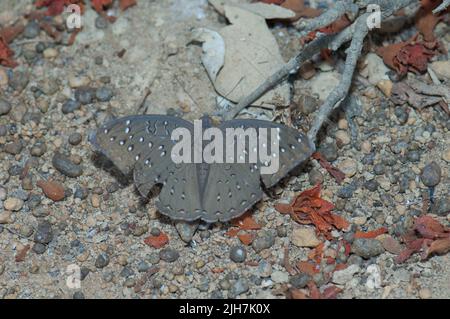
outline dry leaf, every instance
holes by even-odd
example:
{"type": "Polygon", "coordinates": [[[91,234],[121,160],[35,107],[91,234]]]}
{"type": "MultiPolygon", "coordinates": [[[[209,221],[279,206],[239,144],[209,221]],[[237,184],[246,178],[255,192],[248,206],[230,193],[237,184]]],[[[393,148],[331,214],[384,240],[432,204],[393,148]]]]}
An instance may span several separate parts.
{"type": "Polygon", "coordinates": [[[145,237],[144,243],[148,245],[157,249],[164,247],[169,241],[169,239],[167,235],[165,233],[161,232],[160,233],[158,236],[150,236],[146,238],[145,237]]]}
{"type": "Polygon", "coordinates": [[[313,153],[312,157],[317,160],[322,167],[327,170],[328,173],[333,176],[338,184],[341,184],[342,182],[345,178],[345,174],[337,168],[333,166],[325,159],[321,153],[317,152],[313,153]]]}
{"type": "Polygon", "coordinates": [[[382,227],[375,230],[366,232],[356,231],[354,237],[355,238],[375,238],[380,235],[383,234],[387,233],[388,231],[386,227],[382,227]]]}

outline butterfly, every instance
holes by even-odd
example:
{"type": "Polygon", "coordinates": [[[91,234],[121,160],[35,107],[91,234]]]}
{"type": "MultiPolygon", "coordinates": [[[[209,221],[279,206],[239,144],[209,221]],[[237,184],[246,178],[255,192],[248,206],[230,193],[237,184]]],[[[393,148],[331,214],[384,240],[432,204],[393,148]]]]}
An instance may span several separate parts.
{"type": "MultiPolygon", "coordinates": [[[[201,118],[202,129],[215,128],[217,132],[223,132],[224,136],[231,130],[253,130],[257,137],[261,137],[263,130],[277,131],[276,137],[266,133],[267,143],[258,144],[270,149],[268,145],[277,144],[278,152],[273,154],[278,163],[278,169],[271,173],[263,173],[263,168],[269,164],[261,161],[260,155],[253,163],[249,159],[252,152],[250,143],[242,143],[243,147],[233,146],[232,150],[243,154],[236,154],[234,162],[226,161],[227,154],[224,150],[223,161],[213,162],[178,162],[173,160],[173,152],[181,139],[174,138],[174,133],[180,131],[191,134],[193,139],[189,142],[194,153],[196,148],[195,144],[200,139],[195,137],[196,131],[195,123],[176,117],[161,115],[139,115],[123,117],[109,122],[101,127],[91,136],[90,141],[96,150],[111,160],[124,175],[133,174],[134,184],[142,196],[146,197],[157,184],[162,186],[156,205],[160,212],[175,220],[191,221],[200,220],[210,223],[219,221],[225,222],[238,217],[263,198],[263,187],[269,188],[275,185],[293,169],[310,157],[314,151],[314,146],[304,134],[290,127],[269,121],[249,119],[235,119],[215,125],[207,115],[201,118]],[[241,160],[243,155],[246,160],[237,162],[238,155],[241,160]]],[[[206,142],[201,140],[200,146],[205,146],[206,142]]]]}

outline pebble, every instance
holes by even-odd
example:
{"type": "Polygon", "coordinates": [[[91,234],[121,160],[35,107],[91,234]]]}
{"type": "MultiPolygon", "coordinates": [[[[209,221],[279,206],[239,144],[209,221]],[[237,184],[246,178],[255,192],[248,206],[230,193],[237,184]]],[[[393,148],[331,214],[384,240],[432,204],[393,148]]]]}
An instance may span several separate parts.
{"type": "Polygon", "coordinates": [[[89,87],[79,87],[75,92],[75,97],[77,101],[84,105],[92,103],[94,98],[93,89],[89,87]]]}
{"type": "Polygon", "coordinates": [[[65,197],[65,190],[63,186],[59,183],[54,181],[45,181],[41,180],[37,182],[37,186],[41,188],[45,195],[50,199],[54,201],[60,201],[64,199],[65,197]]]}
{"type": "Polygon", "coordinates": [[[57,57],[59,54],[59,52],[54,48],[48,48],[44,50],[43,54],[44,58],[48,59],[52,59],[57,57]]]}
{"type": "Polygon", "coordinates": [[[245,248],[241,246],[235,246],[231,248],[230,253],[230,259],[235,262],[237,263],[241,263],[245,261],[247,253],[246,252],[245,248]]]}
{"type": "Polygon", "coordinates": [[[82,139],[82,135],[80,133],[76,132],[70,134],[68,140],[70,144],[75,146],[81,143],[82,139]]]}
{"type": "Polygon", "coordinates": [[[23,148],[23,146],[21,142],[20,141],[16,141],[16,142],[9,143],[4,146],[4,151],[9,154],[13,155],[17,155],[20,154],[23,148]]]}
{"type": "Polygon", "coordinates": [[[16,68],[10,80],[10,87],[19,93],[23,91],[28,84],[29,82],[29,74],[26,70],[22,69],[16,68]]]}
{"type": "Polygon", "coordinates": [[[108,22],[106,18],[99,15],[95,20],[95,27],[98,29],[105,29],[107,28],[109,23],[108,22]]]}
{"type": "Polygon", "coordinates": [[[368,259],[372,257],[376,257],[384,252],[384,249],[382,244],[380,241],[375,239],[358,238],[353,241],[351,248],[352,252],[357,255],[366,259],[368,259]]]}
{"type": "Polygon", "coordinates": [[[381,271],[379,266],[375,264],[372,264],[368,266],[366,270],[366,274],[368,274],[368,277],[365,284],[368,289],[372,290],[381,288],[382,281],[381,276],[381,271]]]}
{"type": "Polygon", "coordinates": [[[372,192],[374,192],[378,189],[379,183],[374,179],[370,180],[369,180],[364,183],[364,187],[368,190],[372,192]]]}
{"type": "Polygon", "coordinates": [[[349,265],[346,269],[338,270],[333,273],[332,280],[333,283],[341,285],[344,285],[353,279],[355,274],[357,274],[361,270],[359,266],[355,264],[351,264],[353,265],[349,265]]]}
{"type": "Polygon", "coordinates": [[[6,69],[0,66],[0,88],[5,88],[7,87],[9,83],[9,79],[8,74],[6,71],[6,69]]]}
{"type": "Polygon", "coordinates": [[[448,196],[438,198],[433,204],[431,208],[431,210],[434,214],[442,216],[447,216],[447,214],[450,214],[450,195],[446,195],[448,196]]]}
{"type": "Polygon", "coordinates": [[[46,142],[38,141],[32,146],[30,150],[30,154],[33,156],[40,157],[45,154],[46,150],[47,152],[47,147],[45,143],[46,142]]]}
{"type": "Polygon", "coordinates": [[[275,237],[272,233],[268,232],[264,232],[264,233],[260,235],[252,242],[252,246],[255,252],[259,253],[260,252],[265,249],[267,249],[273,246],[275,242],[275,237]]]}
{"type": "Polygon", "coordinates": [[[46,251],[47,247],[47,246],[41,243],[36,243],[35,245],[34,243],[32,250],[37,254],[42,254],[46,251]]]}
{"type": "Polygon", "coordinates": [[[312,277],[309,274],[301,273],[290,277],[289,282],[294,288],[301,289],[305,287],[308,283],[308,282],[312,281],[312,277]]]}
{"type": "Polygon", "coordinates": [[[427,164],[423,169],[421,173],[420,178],[424,185],[429,187],[433,187],[439,184],[441,179],[441,174],[442,174],[440,166],[435,162],[434,161],[432,162],[427,164]]]}
{"type": "Polygon", "coordinates": [[[445,78],[450,80],[450,61],[446,60],[447,61],[436,61],[431,63],[430,66],[437,75],[442,79],[444,79],[445,78]]]}
{"type": "Polygon", "coordinates": [[[78,300],[83,300],[85,299],[85,295],[80,291],[78,291],[74,293],[72,298],[78,300]]]}
{"type": "Polygon", "coordinates": [[[270,277],[272,273],[272,267],[271,263],[270,263],[265,260],[261,260],[259,263],[258,268],[258,273],[260,277],[265,278],[270,277]]]}
{"type": "Polygon", "coordinates": [[[34,237],[34,241],[37,243],[44,244],[44,245],[49,243],[52,241],[53,237],[52,225],[47,221],[42,221],[44,222],[39,223],[37,227],[36,232],[34,237]]]}
{"type": "Polygon", "coordinates": [[[313,113],[317,108],[319,105],[319,101],[315,98],[309,95],[301,95],[297,103],[298,103],[299,106],[302,112],[306,115],[313,113]]]}
{"type": "Polygon", "coordinates": [[[327,161],[332,162],[336,160],[338,156],[338,151],[336,143],[332,142],[334,143],[328,143],[324,144],[319,147],[319,152],[324,156],[327,161]]]}
{"type": "Polygon", "coordinates": [[[350,178],[354,176],[356,174],[357,170],[357,164],[355,160],[349,158],[344,160],[337,165],[338,169],[340,169],[346,176],[350,178]]]}
{"type": "Polygon", "coordinates": [[[110,260],[109,256],[105,253],[100,253],[97,257],[95,263],[95,267],[99,268],[103,268],[107,266],[109,264],[110,260]]]}
{"type": "Polygon", "coordinates": [[[0,116],[8,114],[11,111],[12,107],[10,103],[6,100],[2,98],[0,98],[0,116]]]}
{"type": "Polygon", "coordinates": [[[11,215],[13,213],[10,211],[2,211],[4,212],[0,212],[0,224],[9,224],[13,222],[11,215]]]}
{"type": "Polygon", "coordinates": [[[21,199],[13,197],[6,199],[3,204],[3,206],[5,210],[14,211],[18,211],[22,209],[24,203],[22,199],[21,199]]]}
{"type": "Polygon", "coordinates": [[[169,248],[164,248],[166,249],[162,249],[159,254],[160,259],[166,262],[171,263],[176,261],[179,257],[179,253],[175,249],[169,248]]]}
{"type": "Polygon", "coordinates": [[[354,192],[356,189],[356,185],[352,183],[352,184],[347,185],[340,188],[337,193],[337,196],[341,198],[347,199],[352,197],[354,192]]]}
{"type": "Polygon", "coordinates": [[[110,101],[113,95],[113,92],[111,88],[107,87],[101,87],[97,89],[95,95],[96,93],[96,99],[101,102],[106,102],[110,101]]]}
{"type": "Polygon", "coordinates": [[[100,196],[96,194],[93,194],[91,198],[91,205],[95,208],[101,207],[100,206],[100,196]]]}
{"type": "Polygon", "coordinates": [[[144,261],[140,261],[138,265],[138,272],[147,272],[150,267],[148,263],[144,261]]]}
{"type": "Polygon", "coordinates": [[[317,238],[316,233],[314,228],[300,227],[295,227],[292,232],[291,241],[293,244],[299,247],[308,247],[313,248],[317,246],[322,242],[317,238]]]}
{"type": "Polygon", "coordinates": [[[57,153],[54,154],[52,161],[54,168],[64,175],[68,176],[73,178],[81,176],[83,172],[81,166],[75,164],[67,157],[57,152],[57,153]]]}
{"type": "Polygon", "coordinates": [[[335,136],[336,140],[342,145],[346,145],[350,144],[351,140],[350,136],[349,135],[346,131],[342,130],[337,130],[335,136]]]}
{"type": "Polygon", "coordinates": [[[397,255],[401,253],[402,249],[402,247],[398,241],[398,240],[393,237],[389,235],[387,235],[380,239],[385,250],[393,254],[397,255]]]}
{"type": "Polygon", "coordinates": [[[77,199],[83,200],[87,198],[89,193],[87,189],[85,188],[77,187],[74,193],[74,198],[79,198],[77,199]]]}
{"type": "Polygon", "coordinates": [[[69,86],[72,88],[78,88],[86,86],[90,84],[90,80],[89,77],[85,76],[70,76],[68,82],[69,80],[69,86]]]}
{"type": "Polygon", "coordinates": [[[309,173],[309,183],[312,185],[322,184],[324,180],[324,177],[320,170],[313,168],[309,173]]]}
{"type": "Polygon", "coordinates": [[[72,113],[77,110],[80,109],[81,106],[79,102],[75,100],[69,99],[62,105],[62,112],[65,114],[72,113]]]}
{"type": "Polygon", "coordinates": [[[370,154],[372,150],[372,146],[370,142],[366,140],[361,143],[361,150],[365,155],[370,154]]]}
{"type": "Polygon", "coordinates": [[[432,293],[430,289],[428,288],[423,288],[419,290],[419,297],[422,299],[430,299],[432,297],[432,293]]]}
{"type": "Polygon", "coordinates": [[[239,279],[235,281],[231,288],[230,292],[232,296],[238,296],[242,294],[247,292],[249,289],[249,284],[247,280],[245,279],[239,279]]]}
{"type": "Polygon", "coordinates": [[[284,283],[289,281],[289,274],[286,272],[281,271],[277,270],[278,271],[274,271],[271,276],[271,280],[276,283],[284,283]]]}
{"type": "Polygon", "coordinates": [[[29,21],[25,27],[23,34],[25,38],[30,39],[37,38],[35,37],[39,36],[40,30],[40,26],[38,22],[34,21],[29,21]]]}
{"type": "Polygon", "coordinates": [[[442,159],[449,163],[450,163],[450,147],[446,147],[448,148],[444,150],[442,157],[442,159]]]}
{"type": "Polygon", "coordinates": [[[190,222],[178,221],[175,223],[175,227],[180,237],[184,242],[189,243],[190,243],[194,235],[198,228],[199,224],[198,222],[190,222]]]}

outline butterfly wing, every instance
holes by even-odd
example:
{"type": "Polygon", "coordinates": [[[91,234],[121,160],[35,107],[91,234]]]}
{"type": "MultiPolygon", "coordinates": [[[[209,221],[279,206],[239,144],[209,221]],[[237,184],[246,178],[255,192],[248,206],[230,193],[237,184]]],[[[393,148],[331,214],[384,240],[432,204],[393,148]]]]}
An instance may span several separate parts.
{"type": "MultiPolygon", "coordinates": [[[[244,119],[237,119],[222,123],[221,127],[224,131],[227,128],[241,128],[245,130],[249,128],[257,128],[275,129],[278,131],[279,147],[279,168],[274,174],[262,174],[261,179],[265,186],[269,188],[276,184],[294,168],[311,156],[315,149],[314,144],[302,133],[294,129],[281,124],[262,120],[244,119]]],[[[271,135],[268,130],[267,137],[267,145],[272,145],[271,135]]],[[[263,164],[258,157],[258,161],[257,163],[259,170],[263,164]]],[[[249,154],[253,151],[249,149],[247,142],[246,146],[246,150],[249,154]]],[[[259,138],[259,130],[256,131],[259,138]]]]}
{"type": "Polygon", "coordinates": [[[171,151],[176,142],[171,139],[171,135],[174,129],[179,128],[185,128],[192,132],[193,130],[193,124],[185,120],[173,117],[161,115],[143,115],[139,116],[130,116],[111,121],[99,129],[91,141],[95,148],[111,160],[124,174],[128,174],[133,171],[134,181],[138,189],[143,196],[147,196],[151,188],[157,184],[164,183],[170,173],[175,170],[173,161],[171,159],[171,151]]]}

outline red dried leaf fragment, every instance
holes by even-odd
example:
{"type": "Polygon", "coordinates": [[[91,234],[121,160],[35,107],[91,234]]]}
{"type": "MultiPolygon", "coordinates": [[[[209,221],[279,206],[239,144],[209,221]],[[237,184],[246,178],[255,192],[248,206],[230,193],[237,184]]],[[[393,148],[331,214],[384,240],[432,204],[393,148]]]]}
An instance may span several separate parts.
{"type": "Polygon", "coordinates": [[[429,248],[425,251],[425,255],[421,258],[425,259],[434,254],[445,254],[450,251],[450,237],[447,237],[449,238],[435,240],[435,241],[430,244],[429,248]]]}
{"type": "Polygon", "coordinates": [[[419,233],[421,237],[428,238],[428,239],[447,238],[450,236],[449,229],[445,227],[431,216],[426,215],[420,217],[415,220],[414,230],[419,233]]]}
{"type": "Polygon", "coordinates": [[[386,65],[393,69],[399,74],[405,74],[409,71],[419,74],[426,72],[429,60],[440,52],[441,48],[437,41],[430,42],[418,41],[416,36],[409,41],[392,44],[384,47],[377,48],[376,52],[383,60],[386,65]]]}
{"type": "Polygon", "coordinates": [[[161,232],[160,233],[158,236],[150,236],[146,238],[145,237],[144,243],[154,248],[158,249],[163,247],[169,242],[169,238],[168,237],[165,233],[161,232]]]}
{"type": "Polygon", "coordinates": [[[434,34],[434,30],[436,26],[439,22],[443,20],[445,12],[441,12],[440,14],[433,14],[433,10],[439,6],[443,2],[440,0],[421,0],[421,6],[417,12],[415,19],[415,23],[416,27],[419,32],[423,36],[425,41],[430,42],[437,40],[434,34]]]}
{"type": "Polygon", "coordinates": [[[136,0],[120,0],[120,1],[119,5],[121,10],[124,11],[128,9],[128,8],[137,4],[136,0]]]}
{"type": "Polygon", "coordinates": [[[22,23],[18,23],[14,25],[0,29],[0,38],[4,38],[3,39],[6,43],[10,43],[18,36],[24,31],[25,27],[22,23]]]}
{"type": "Polygon", "coordinates": [[[46,15],[52,16],[56,16],[61,14],[64,12],[64,8],[65,6],[68,1],[64,0],[39,0],[37,1],[36,1],[35,5],[38,9],[41,8],[47,7],[46,15]]]}
{"type": "Polygon", "coordinates": [[[14,51],[11,50],[8,45],[4,38],[0,36],[0,64],[6,67],[10,67],[13,68],[17,66],[18,64],[13,60],[14,51]]]}
{"type": "Polygon", "coordinates": [[[320,184],[301,193],[294,199],[290,205],[292,209],[288,209],[285,205],[277,205],[274,207],[282,213],[286,213],[288,212],[295,221],[301,224],[314,224],[318,233],[322,233],[327,239],[331,239],[331,231],[335,228],[341,230],[348,228],[349,224],[345,219],[331,212],[334,208],[333,204],[321,198],[320,199],[320,194],[321,187],[320,184]]]}
{"type": "Polygon", "coordinates": [[[386,227],[382,227],[375,230],[366,232],[356,231],[354,237],[355,238],[375,238],[380,235],[383,234],[387,233],[388,231],[386,227]]]}
{"type": "Polygon", "coordinates": [[[240,217],[232,220],[232,225],[236,227],[238,227],[242,230],[257,230],[261,229],[261,225],[260,225],[255,221],[251,215],[251,213],[246,213],[240,217]]]}
{"type": "Polygon", "coordinates": [[[300,19],[301,18],[314,18],[320,15],[322,11],[305,5],[305,1],[303,0],[286,0],[280,5],[283,7],[287,9],[289,9],[295,12],[295,17],[290,20],[292,21],[296,21],[300,19]]]}
{"type": "Polygon", "coordinates": [[[99,12],[97,13],[102,13],[110,6],[111,6],[113,1],[111,0],[91,0],[91,4],[95,11],[99,12]]]}
{"type": "Polygon", "coordinates": [[[260,2],[268,4],[274,4],[279,5],[283,3],[284,2],[286,1],[284,0],[257,0],[260,2]]]}
{"type": "Polygon", "coordinates": [[[255,235],[250,233],[244,232],[239,232],[237,236],[239,239],[243,244],[248,246],[249,245],[252,243],[255,237],[255,235]]]}
{"type": "Polygon", "coordinates": [[[317,160],[322,167],[327,170],[328,173],[333,176],[338,184],[341,184],[342,182],[345,178],[345,174],[341,171],[333,166],[325,159],[321,153],[317,152],[313,153],[312,157],[317,160]]]}

